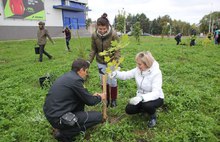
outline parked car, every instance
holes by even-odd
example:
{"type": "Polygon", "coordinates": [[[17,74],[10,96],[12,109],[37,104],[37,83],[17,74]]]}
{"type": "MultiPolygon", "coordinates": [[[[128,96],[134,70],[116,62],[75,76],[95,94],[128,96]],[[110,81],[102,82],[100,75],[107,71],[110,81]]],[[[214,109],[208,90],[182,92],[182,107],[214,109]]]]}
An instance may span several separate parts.
{"type": "Polygon", "coordinates": [[[120,38],[122,35],[122,33],[121,32],[117,32],[117,34],[120,38]]]}
{"type": "Polygon", "coordinates": [[[142,36],[153,36],[151,34],[147,33],[143,33],[142,36]]]}
{"type": "Polygon", "coordinates": [[[130,31],[128,32],[127,33],[128,36],[132,36],[132,31],[130,31]]]}

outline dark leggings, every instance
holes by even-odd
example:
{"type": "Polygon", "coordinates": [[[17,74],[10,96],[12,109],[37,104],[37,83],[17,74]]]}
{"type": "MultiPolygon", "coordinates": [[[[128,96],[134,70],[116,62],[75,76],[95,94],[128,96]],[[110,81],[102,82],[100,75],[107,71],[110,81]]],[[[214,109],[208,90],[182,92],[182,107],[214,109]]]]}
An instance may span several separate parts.
{"type": "Polygon", "coordinates": [[[102,114],[100,112],[92,111],[84,112],[86,111],[79,111],[81,112],[76,112],[74,113],[78,119],[78,124],[77,124],[73,126],[69,126],[64,124],[60,124],[60,120],[59,119],[53,120],[55,121],[50,121],[51,124],[54,128],[59,129],[61,134],[63,138],[63,140],[67,141],[69,140],[70,142],[72,138],[77,135],[81,132],[84,132],[89,128],[102,122],[102,114]]]}
{"type": "Polygon", "coordinates": [[[71,38],[66,38],[66,45],[68,49],[70,49],[69,46],[69,42],[71,38]]]}
{"type": "Polygon", "coordinates": [[[141,102],[136,105],[134,105],[128,104],[125,109],[126,113],[129,114],[145,113],[147,113],[151,115],[153,115],[156,111],[156,109],[163,105],[163,99],[159,98],[159,99],[153,101],[145,102],[141,102]]]}
{"type": "Polygon", "coordinates": [[[176,45],[180,45],[178,44],[182,41],[180,39],[176,39],[176,43],[177,41],[176,45]]]}

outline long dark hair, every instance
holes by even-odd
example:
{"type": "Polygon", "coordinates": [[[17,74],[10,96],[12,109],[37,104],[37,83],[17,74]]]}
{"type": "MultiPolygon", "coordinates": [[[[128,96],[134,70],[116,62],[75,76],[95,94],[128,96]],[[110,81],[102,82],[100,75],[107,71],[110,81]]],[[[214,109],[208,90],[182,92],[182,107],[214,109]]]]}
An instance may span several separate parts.
{"type": "Polygon", "coordinates": [[[109,21],[107,17],[107,14],[105,13],[103,13],[101,17],[97,19],[97,26],[109,26],[110,25],[109,21]]]}

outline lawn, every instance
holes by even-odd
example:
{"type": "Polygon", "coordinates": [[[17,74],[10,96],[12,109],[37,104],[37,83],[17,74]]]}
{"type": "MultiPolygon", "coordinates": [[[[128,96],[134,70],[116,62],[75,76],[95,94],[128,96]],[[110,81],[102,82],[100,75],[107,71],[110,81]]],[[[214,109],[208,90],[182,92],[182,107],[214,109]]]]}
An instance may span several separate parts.
{"type": "MultiPolygon", "coordinates": [[[[151,51],[155,58],[159,62],[163,77],[163,89],[165,96],[165,105],[157,111],[158,122],[155,128],[151,129],[147,128],[147,116],[139,115],[130,116],[125,114],[125,107],[129,99],[135,95],[136,89],[136,85],[134,80],[118,81],[119,90],[118,105],[116,108],[108,108],[108,119],[105,123],[98,125],[93,129],[86,130],[86,134],[82,134],[77,137],[77,141],[84,141],[99,142],[104,140],[107,142],[192,142],[220,142],[220,51],[220,47],[202,38],[197,38],[197,45],[193,47],[182,45],[176,46],[174,38],[146,37],[141,37],[141,42],[139,45],[132,36],[130,39],[130,44],[120,52],[125,59],[120,70],[129,70],[136,66],[134,58],[138,52],[147,50],[151,51]]],[[[55,46],[48,42],[45,49],[54,57],[50,61],[45,55],[42,63],[38,62],[38,56],[34,52],[35,40],[13,41],[0,41],[0,81],[0,142],[55,142],[51,134],[51,128],[43,114],[42,108],[48,87],[42,89],[39,84],[39,78],[47,74],[51,75],[53,80],[70,70],[72,61],[78,58],[82,49],[88,56],[90,47],[91,38],[83,38],[79,39],[72,39],[70,43],[72,52],[67,52],[64,39],[55,39],[55,46]]],[[[90,74],[86,86],[90,92],[101,92],[96,62],[93,62],[90,68],[90,74]]],[[[86,107],[87,110],[102,111],[102,104],[92,107],[86,107]]],[[[186,37],[182,42],[189,42],[186,37]]]]}

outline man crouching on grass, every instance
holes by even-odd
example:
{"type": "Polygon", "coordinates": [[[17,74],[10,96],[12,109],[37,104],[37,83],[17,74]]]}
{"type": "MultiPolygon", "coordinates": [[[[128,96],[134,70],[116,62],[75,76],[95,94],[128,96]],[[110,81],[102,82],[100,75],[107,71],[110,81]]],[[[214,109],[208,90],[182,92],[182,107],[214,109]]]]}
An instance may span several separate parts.
{"type": "Polygon", "coordinates": [[[105,94],[101,93],[96,93],[92,94],[88,92],[86,88],[84,88],[83,84],[86,77],[88,75],[89,63],[82,59],[78,59],[72,62],[72,70],[58,78],[53,84],[48,93],[46,97],[44,106],[43,107],[44,113],[47,119],[54,129],[55,130],[54,137],[59,141],[66,142],[70,142],[75,139],[73,138],[81,132],[85,132],[87,128],[91,127],[97,124],[102,122],[102,115],[100,112],[92,111],[84,111],[84,105],[93,106],[101,102],[105,98],[105,94]]]}

